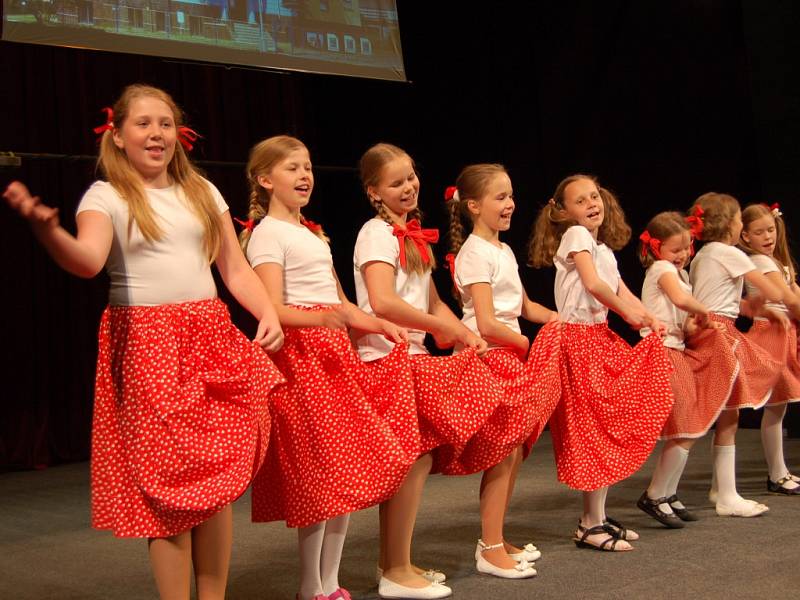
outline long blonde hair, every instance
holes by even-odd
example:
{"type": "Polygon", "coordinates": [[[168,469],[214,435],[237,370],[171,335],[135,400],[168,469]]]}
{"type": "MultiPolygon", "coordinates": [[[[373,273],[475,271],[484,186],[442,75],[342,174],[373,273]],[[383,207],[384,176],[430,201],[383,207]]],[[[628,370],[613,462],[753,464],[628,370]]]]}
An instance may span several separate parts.
{"type": "MultiPolygon", "coordinates": [[[[302,149],[308,150],[303,142],[294,137],[286,135],[279,135],[262,140],[251,149],[246,169],[246,173],[250,189],[248,209],[248,219],[255,223],[267,216],[271,197],[271,192],[262,186],[258,181],[259,177],[270,173],[275,166],[293,152],[302,149]]],[[[239,240],[242,248],[245,252],[253,230],[246,228],[239,234],[239,240]]],[[[315,234],[327,243],[329,239],[321,228],[315,234]]],[[[305,218],[301,213],[300,217],[301,223],[307,223],[305,218]]]]}
{"type": "MultiPolygon", "coordinates": [[[[743,231],[748,231],[750,224],[754,221],[766,216],[772,216],[776,229],[775,246],[771,257],[781,269],[788,267],[790,275],[790,281],[794,282],[797,274],[797,265],[791,254],[789,247],[786,226],[779,210],[775,210],[764,204],[750,204],[742,210],[743,231]]],[[[740,236],[739,247],[749,255],[753,255],[758,253],[740,236]]]]}
{"type": "MultiPolygon", "coordinates": [[[[409,154],[400,148],[388,143],[379,143],[369,148],[362,156],[359,163],[360,176],[363,188],[378,217],[389,224],[394,224],[393,219],[382,202],[369,196],[368,188],[378,186],[384,167],[391,161],[400,158],[408,158],[416,173],[416,166],[409,154]]],[[[415,244],[407,243],[405,247],[405,272],[422,275],[436,266],[435,257],[431,247],[427,244],[429,262],[425,262],[415,244]]],[[[422,212],[416,208],[407,215],[409,220],[416,219],[422,224],[422,212]]]]}
{"type": "Polygon", "coordinates": [[[597,240],[613,250],[619,250],[627,244],[631,235],[631,229],[626,221],[624,212],[613,192],[601,186],[594,176],[583,174],[573,174],[563,179],[557,186],[550,201],[542,207],[535,222],[529,244],[529,265],[538,268],[545,266],[552,266],[561,238],[568,228],[577,223],[563,212],[565,190],[572,183],[585,179],[592,181],[596,185],[604,206],[604,220],[597,233],[597,240]]]}
{"type": "MultiPolygon", "coordinates": [[[[127,204],[129,209],[128,230],[130,234],[134,222],[149,243],[162,239],[163,232],[149,203],[141,176],[131,164],[125,152],[116,145],[113,138],[114,130],[120,130],[128,116],[132,102],[138,98],[151,97],[162,101],[172,110],[176,131],[184,122],[184,115],[170,95],[161,89],[146,85],[137,84],[126,87],[113,107],[113,129],[105,130],[101,139],[97,166],[115,190],[127,204]]],[[[167,172],[173,182],[182,192],[189,207],[201,223],[204,230],[204,249],[209,262],[213,262],[219,250],[222,234],[219,222],[219,209],[208,185],[194,165],[189,160],[181,144],[176,140],[174,154],[167,167],[167,172]]]]}

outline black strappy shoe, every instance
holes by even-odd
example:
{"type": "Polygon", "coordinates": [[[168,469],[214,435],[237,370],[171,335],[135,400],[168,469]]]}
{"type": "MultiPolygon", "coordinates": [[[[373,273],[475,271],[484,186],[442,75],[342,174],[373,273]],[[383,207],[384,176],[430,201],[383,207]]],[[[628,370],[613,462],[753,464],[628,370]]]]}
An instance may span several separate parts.
{"type": "Polygon", "coordinates": [[[785,484],[789,482],[796,482],[796,481],[790,473],[776,482],[774,482],[767,476],[767,490],[772,493],[787,495],[791,496],[800,495],[800,487],[790,488],[784,487],[785,484]]]}
{"type": "Polygon", "coordinates": [[[690,521],[699,521],[698,517],[684,507],[680,508],[675,506],[675,503],[680,502],[680,501],[676,493],[666,498],[666,501],[670,506],[675,514],[683,521],[689,522],[690,521]]]}
{"type": "Polygon", "coordinates": [[[596,526],[589,528],[584,527],[579,521],[577,531],[581,534],[580,538],[572,537],[577,547],[609,552],[628,552],[634,548],[617,549],[617,543],[622,539],[618,537],[612,527],[606,524],[596,526]],[[609,536],[597,545],[586,540],[591,535],[602,534],[604,533],[609,536]]]}
{"type": "Polygon", "coordinates": [[[637,507],[664,525],[669,528],[683,528],[685,525],[676,513],[666,513],[660,507],[661,504],[668,504],[667,497],[661,497],[657,499],[651,499],[645,490],[637,502],[637,507]]]}

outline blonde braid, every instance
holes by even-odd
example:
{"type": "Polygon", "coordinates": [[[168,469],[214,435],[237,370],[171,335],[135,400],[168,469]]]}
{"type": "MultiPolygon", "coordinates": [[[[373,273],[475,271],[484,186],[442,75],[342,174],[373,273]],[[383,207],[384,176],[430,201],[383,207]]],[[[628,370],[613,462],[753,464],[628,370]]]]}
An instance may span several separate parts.
{"type": "MultiPolygon", "coordinates": [[[[269,204],[269,195],[265,189],[260,186],[254,178],[251,178],[250,184],[251,190],[249,197],[248,215],[247,213],[248,220],[252,220],[255,225],[267,215],[269,204]]],[[[240,232],[239,237],[240,246],[245,253],[252,233],[251,229],[245,228],[240,232]]]]}

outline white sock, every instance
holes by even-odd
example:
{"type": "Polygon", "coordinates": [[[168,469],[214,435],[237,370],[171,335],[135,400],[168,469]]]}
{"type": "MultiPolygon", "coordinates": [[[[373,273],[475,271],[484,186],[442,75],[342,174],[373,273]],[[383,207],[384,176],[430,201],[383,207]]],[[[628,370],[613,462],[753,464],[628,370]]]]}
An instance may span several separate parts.
{"type": "Polygon", "coordinates": [[[300,600],[311,600],[315,596],[324,594],[322,586],[320,565],[325,529],[325,521],[302,528],[298,528],[300,579],[300,589],[299,594],[300,600]]]}
{"type": "Polygon", "coordinates": [[[785,463],[783,448],[783,420],[786,409],[786,404],[774,406],[766,406],[762,415],[761,428],[762,443],[769,472],[769,478],[775,482],[787,475],[789,471],[785,463]]]}
{"type": "MultiPolygon", "coordinates": [[[[685,468],[690,452],[690,451],[676,444],[673,448],[678,463],[677,463],[667,486],[665,495],[669,497],[677,494],[677,489],[685,468]]],[[[674,503],[676,508],[682,509],[686,507],[679,501],[674,503]]]]}
{"type": "MultiPolygon", "coordinates": [[[[669,492],[670,483],[674,480],[677,488],[677,482],[680,478],[689,453],[679,446],[672,444],[663,449],[659,457],[647,494],[650,499],[654,500],[671,495],[669,492]]],[[[662,511],[669,514],[673,512],[670,505],[663,503],[658,506],[662,511]]]]}
{"type": "Polygon", "coordinates": [[[714,473],[717,486],[717,503],[732,507],[743,499],[738,493],[736,489],[735,462],[735,445],[725,446],[720,446],[714,445],[713,450],[714,473]]]}
{"type": "Polygon", "coordinates": [[[326,522],[320,562],[320,569],[323,593],[329,596],[340,587],[338,580],[339,567],[349,522],[349,513],[331,519],[326,522]]]}

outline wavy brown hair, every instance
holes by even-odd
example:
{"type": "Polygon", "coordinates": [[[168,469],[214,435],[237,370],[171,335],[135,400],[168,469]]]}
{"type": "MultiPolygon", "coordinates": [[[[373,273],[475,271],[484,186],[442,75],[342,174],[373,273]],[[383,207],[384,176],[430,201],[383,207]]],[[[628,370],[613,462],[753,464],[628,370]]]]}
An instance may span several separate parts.
{"type": "MultiPolygon", "coordinates": [[[[382,177],[385,166],[390,162],[399,158],[408,158],[415,172],[417,167],[409,154],[397,146],[387,143],[378,143],[369,148],[362,156],[359,162],[359,169],[361,182],[368,199],[375,210],[378,217],[389,224],[394,225],[394,221],[381,200],[370,195],[369,188],[378,186],[382,177]]],[[[429,262],[425,264],[415,243],[405,243],[406,272],[422,275],[436,266],[435,258],[431,245],[427,244],[429,262]]],[[[423,214],[417,207],[407,215],[409,220],[417,219],[421,225],[423,214]]]]}
{"type": "Polygon", "coordinates": [[[489,184],[497,174],[507,174],[505,167],[500,164],[483,163],[466,166],[456,179],[456,188],[458,192],[458,200],[454,197],[447,202],[450,219],[448,234],[450,245],[450,252],[457,254],[463,244],[465,239],[468,234],[464,226],[466,222],[471,230],[473,221],[467,205],[469,200],[478,200],[484,195],[489,184]]]}
{"type": "Polygon", "coordinates": [[[553,265],[553,260],[564,232],[577,223],[566,214],[564,201],[566,188],[574,182],[586,179],[594,183],[602,199],[604,207],[604,219],[598,231],[597,240],[613,250],[619,250],[627,244],[631,235],[631,229],[626,221],[624,212],[612,191],[601,186],[594,176],[583,174],[573,174],[563,179],[557,186],[550,201],[541,208],[533,227],[531,238],[529,244],[529,265],[538,268],[553,265]]]}
{"type": "Polygon", "coordinates": [[[736,198],[728,194],[713,192],[708,192],[697,198],[688,212],[690,216],[697,216],[697,206],[701,208],[703,213],[701,217],[703,227],[698,239],[707,242],[715,241],[724,242],[729,239],[731,222],[740,210],[740,205],[736,198]]]}
{"type": "MultiPolygon", "coordinates": [[[[131,164],[125,152],[114,143],[114,131],[120,130],[128,116],[132,102],[142,97],[151,97],[162,101],[171,109],[176,130],[185,123],[183,112],[167,92],[149,85],[135,84],[125,88],[113,107],[113,127],[102,134],[97,166],[114,189],[128,205],[129,213],[128,230],[129,236],[134,222],[149,243],[162,239],[163,231],[148,200],[141,176],[131,164]]],[[[209,262],[213,262],[219,250],[222,234],[219,222],[219,209],[210,189],[199,171],[188,158],[183,147],[176,138],[174,153],[167,167],[167,172],[172,181],[182,192],[189,207],[201,223],[204,230],[204,248],[209,262]]]]}
{"type": "MultiPolygon", "coordinates": [[[[776,229],[775,247],[771,257],[782,271],[784,267],[788,267],[791,281],[795,281],[797,273],[797,265],[790,252],[785,222],[779,214],[774,214],[771,208],[763,204],[750,204],[742,210],[743,231],[747,231],[753,222],[766,216],[773,217],[776,229]]],[[[759,254],[741,237],[738,247],[750,255],[759,254]]]]}
{"type": "MultiPolygon", "coordinates": [[[[276,165],[294,151],[307,148],[299,139],[286,135],[279,135],[262,140],[251,149],[246,169],[246,173],[250,189],[247,218],[255,224],[267,216],[271,197],[271,192],[262,186],[257,179],[261,176],[268,175],[276,165]]],[[[244,228],[239,235],[240,244],[245,253],[252,233],[250,229],[244,228]]],[[[321,228],[314,234],[328,243],[329,239],[321,228]]],[[[301,213],[300,218],[302,224],[307,221],[301,213]]]]}
{"type": "MultiPolygon", "coordinates": [[[[663,243],[669,238],[675,235],[690,231],[690,227],[681,213],[674,211],[660,212],[650,220],[645,228],[652,238],[656,239],[663,243]]],[[[651,266],[658,258],[654,255],[650,246],[639,241],[639,260],[645,268],[651,266]]]]}

